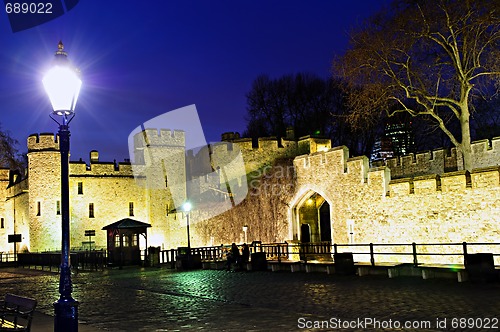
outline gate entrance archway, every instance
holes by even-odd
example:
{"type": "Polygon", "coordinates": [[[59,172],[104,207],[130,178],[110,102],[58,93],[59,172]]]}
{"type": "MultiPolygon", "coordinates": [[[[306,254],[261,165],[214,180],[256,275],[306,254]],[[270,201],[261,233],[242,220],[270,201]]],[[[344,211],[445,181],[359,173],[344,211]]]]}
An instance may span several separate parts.
{"type": "Polygon", "coordinates": [[[310,242],[316,243],[321,242],[332,242],[332,236],[330,205],[322,195],[312,190],[309,191],[299,199],[292,209],[292,230],[293,240],[299,241],[303,243],[310,242]]]}

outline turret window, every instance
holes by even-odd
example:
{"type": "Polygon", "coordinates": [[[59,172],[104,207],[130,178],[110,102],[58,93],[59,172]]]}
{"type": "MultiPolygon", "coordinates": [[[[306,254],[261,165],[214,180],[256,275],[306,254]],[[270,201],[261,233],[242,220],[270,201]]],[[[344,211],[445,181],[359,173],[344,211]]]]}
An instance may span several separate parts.
{"type": "Polygon", "coordinates": [[[83,194],[83,182],[78,182],[78,194],[81,195],[83,194]]]}
{"type": "Polygon", "coordinates": [[[37,212],[36,216],[41,216],[41,202],[37,202],[37,212]]]}
{"type": "Polygon", "coordinates": [[[134,216],[134,204],[133,202],[129,202],[129,216],[134,216]]]}
{"type": "Polygon", "coordinates": [[[1,218],[0,221],[0,228],[3,229],[4,229],[5,225],[4,227],[4,218],[1,218]]]}
{"type": "Polygon", "coordinates": [[[94,203],[89,203],[89,218],[94,218],[94,203]]]}

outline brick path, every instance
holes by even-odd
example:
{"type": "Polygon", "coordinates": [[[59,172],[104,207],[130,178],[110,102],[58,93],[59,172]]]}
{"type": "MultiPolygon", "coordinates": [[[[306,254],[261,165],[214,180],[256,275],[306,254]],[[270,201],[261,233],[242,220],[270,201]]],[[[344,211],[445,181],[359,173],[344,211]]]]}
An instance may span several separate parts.
{"type": "MultiPolygon", "coordinates": [[[[215,331],[275,331],[314,330],[309,328],[299,329],[299,322],[303,328],[318,321],[338,322],[336,318],[350,321],[368,318],[376,319],[379,324],[389,324],[389,320],[403,322],[430,321],[432,330],[443,330],[436,327],[436,319],[446,319],[446,328],[451,329],[453,318],[490,318],[500,319],[500,283],[488,284],[459,283],[449,280],[423,280],[419,278],[351,277],[320,274],[277,272],[232,272],[209,270],[178,272],[161,268],[127,268],[122,270],[107,270],[103,272],[81,273],[73,277],[74,288],[73,295],[80,302],[79,318],[85,331],[188,331],[192,330],[215,331]]],[[[12,292],[33,297],[39,301],[38,310],[43,314],[53,315],[52,303],[57,300],[58,274],[22,269],[0,269],[0,285],[2,293],[12,292]]],[[[366,324],[350,330],[376,330],[366,324]]],[[[33,332],[41,331],[35,318],[33,332]]],[[[384,330],[411,330],[402,326],[398,329],[385,328],[384,330]]],[[[476,321],[485,324],[487,320],[476,321]]],[[[467,328],[456,328],[461,331],[467,328]]]]}

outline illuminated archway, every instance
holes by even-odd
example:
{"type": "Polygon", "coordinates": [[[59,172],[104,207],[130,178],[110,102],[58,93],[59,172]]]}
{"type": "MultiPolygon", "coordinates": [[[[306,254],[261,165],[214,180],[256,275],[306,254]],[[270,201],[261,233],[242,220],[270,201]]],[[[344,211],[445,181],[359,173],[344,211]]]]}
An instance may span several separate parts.
{"type": "Polygon", "coordinates": [[[306,188],[299,192],[292,201],[289,213],[289,220],[291,224],[290,231],[290,238],[294,240],[303,243],[311,242],[315,243],[322,242],[332,242],[332,226],[331,205],[326,195],[319,190],[312,188],[306,188]]]}

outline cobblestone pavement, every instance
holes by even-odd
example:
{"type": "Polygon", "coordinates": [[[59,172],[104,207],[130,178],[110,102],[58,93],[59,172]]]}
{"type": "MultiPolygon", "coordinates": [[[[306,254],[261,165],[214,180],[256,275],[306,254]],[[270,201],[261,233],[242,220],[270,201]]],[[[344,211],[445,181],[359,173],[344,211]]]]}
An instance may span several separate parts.
{"type": "MultiPolygon", "coordinates": [[[[79,320],[97,331],[189,331],[193,330],[214,331],[278,331],[312,330],[323,321],[324,330],[333,330],[341,324],[352,324],[350,330],[376,330],[411,331],[402,324],[409,322],[416,328],[418,323],[427,330],[437,330],[477,331],[480,324],[496,328],[485,331],[498,330],[500,324],[500,283],[478,284],[436,279],[430,280],[409,277],[392,279],[374,276],[363,277],[281,272],[233,272],[210,270],[203,270],[179,272],[161,268],[127,268],[76,274],[73,278],[74,288],[73,295],[79,302],[79,320]],[[458,320],[473,317],[474,321],[458,320]],[[371,319],[375,324],[370,324],[364,319],[371,319]]],[[[46,314],[53,314],[52,304],[58,297],[58,274],[31,270],[21,269],[0,269],[0,285],[2,293],[12,292],[33,297],[39,301],[38,310],[46,314]]]]}

